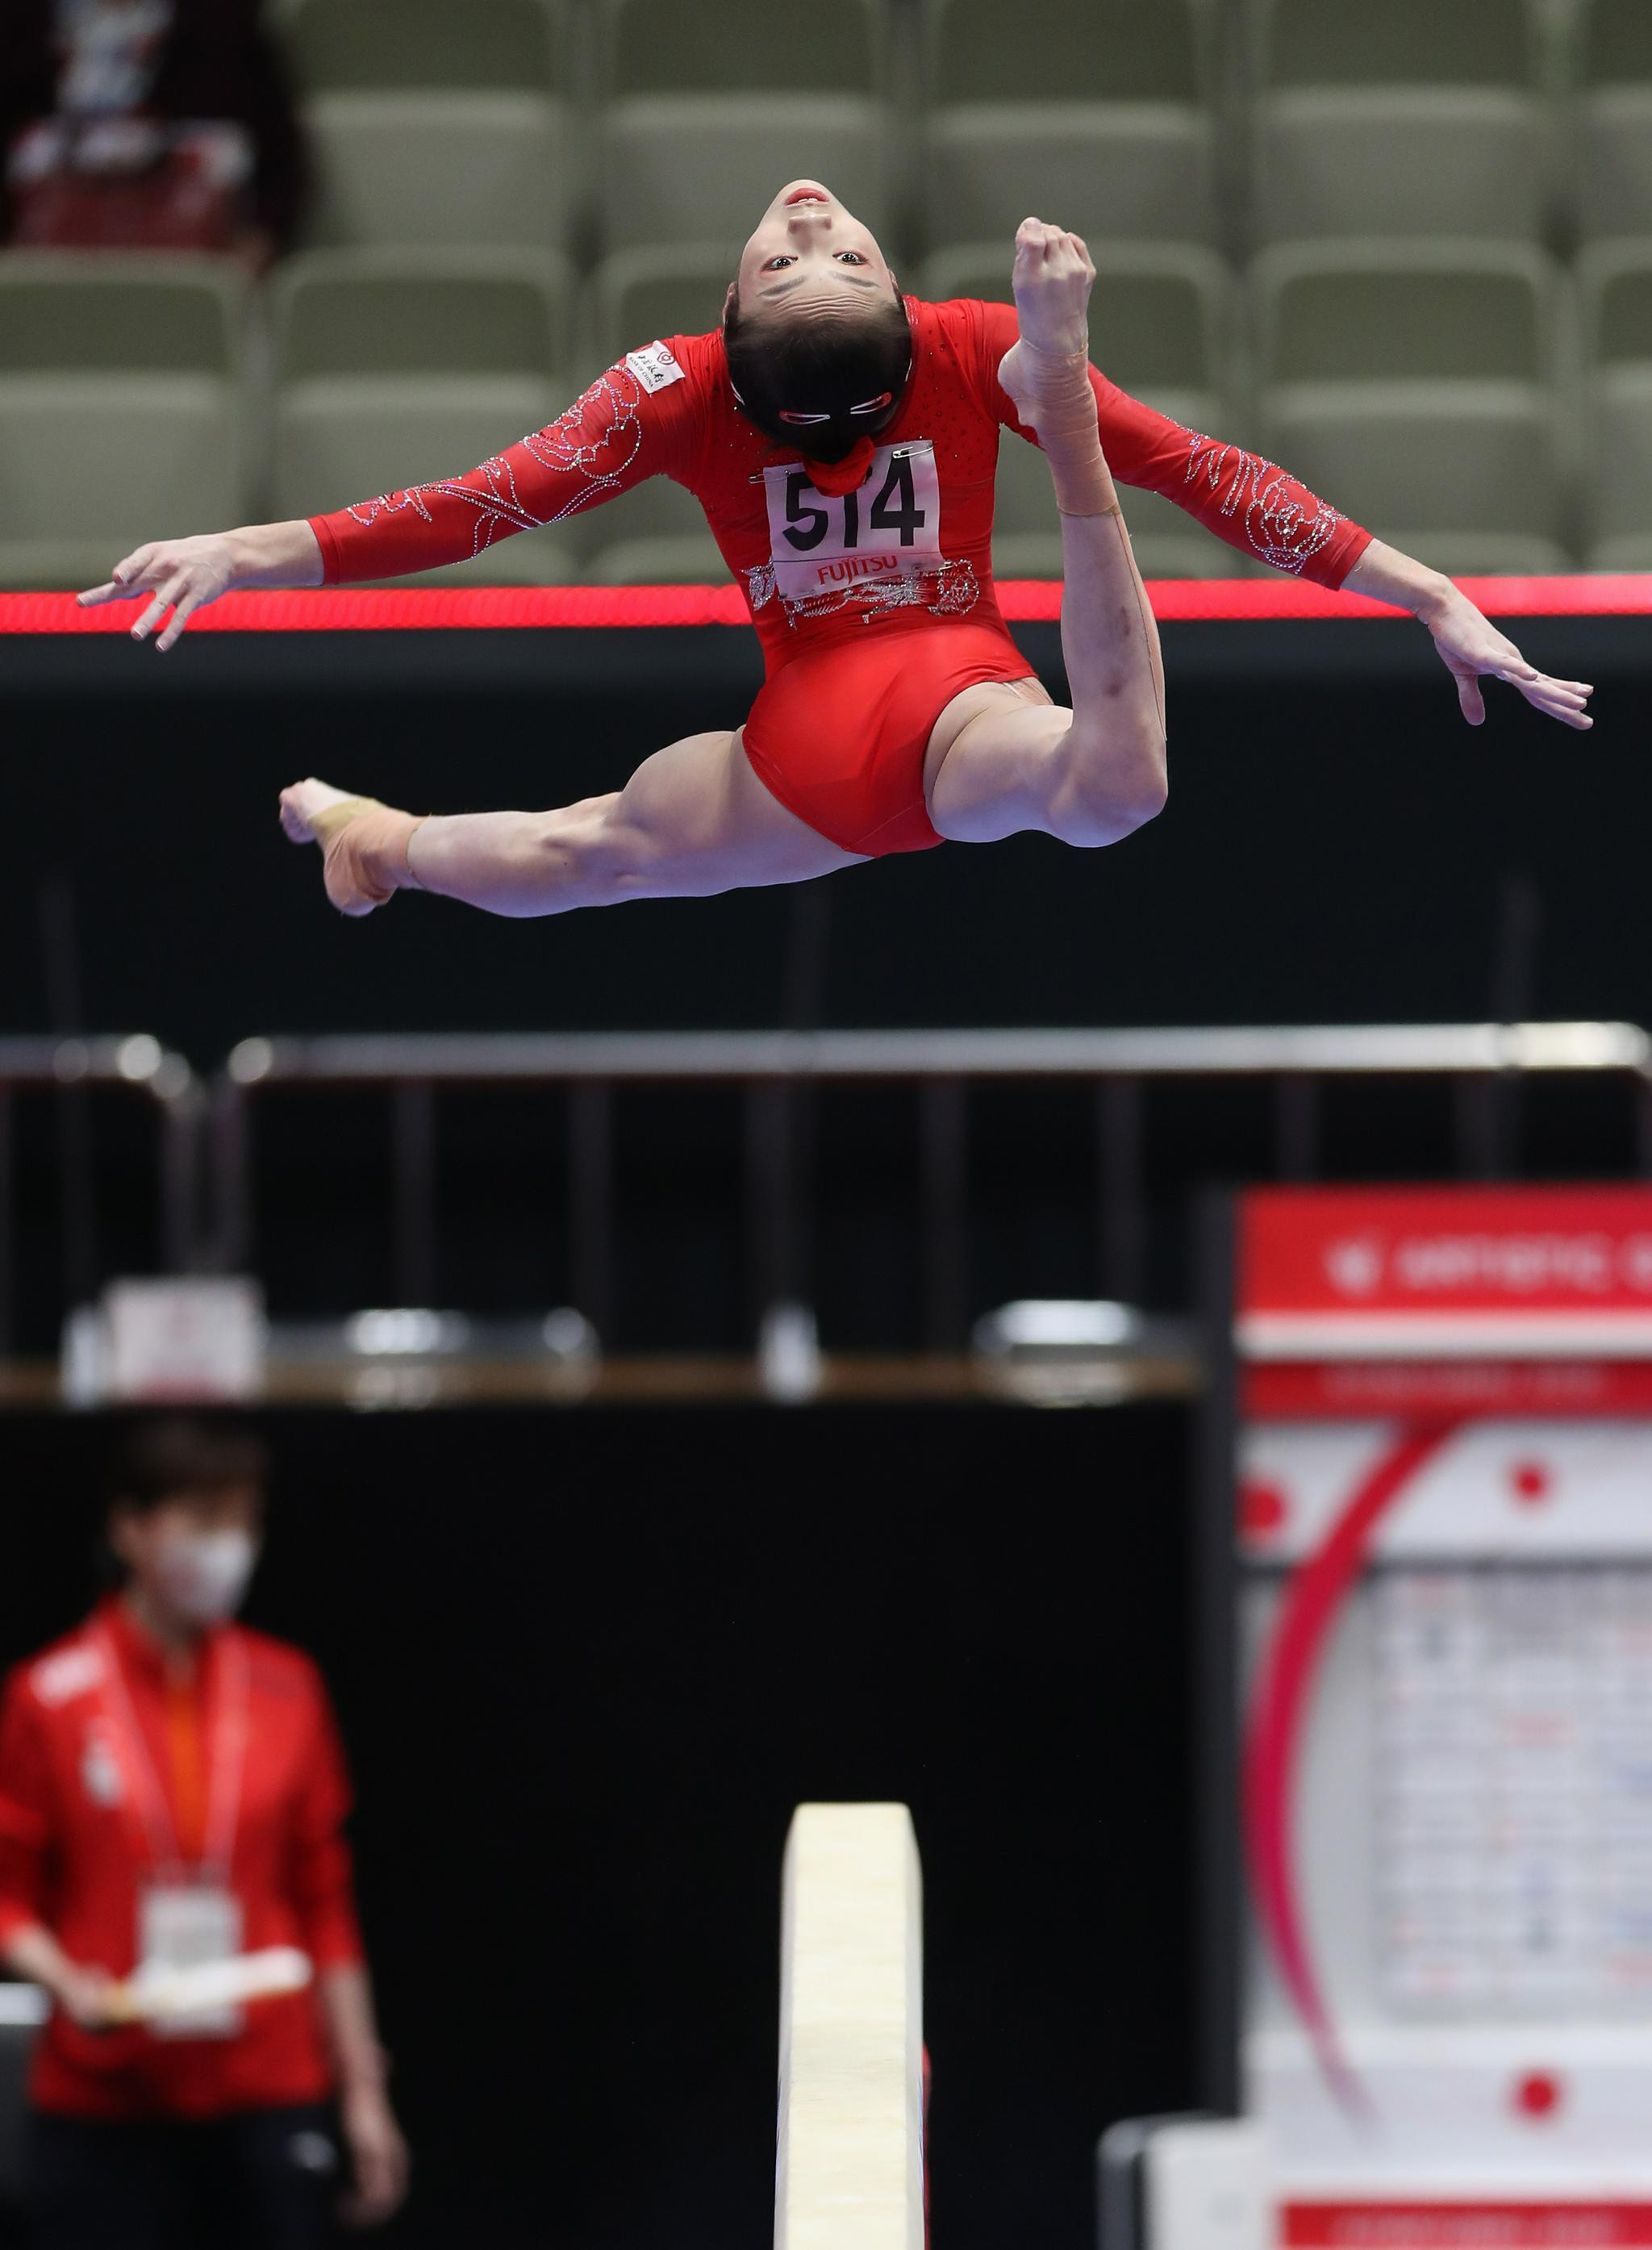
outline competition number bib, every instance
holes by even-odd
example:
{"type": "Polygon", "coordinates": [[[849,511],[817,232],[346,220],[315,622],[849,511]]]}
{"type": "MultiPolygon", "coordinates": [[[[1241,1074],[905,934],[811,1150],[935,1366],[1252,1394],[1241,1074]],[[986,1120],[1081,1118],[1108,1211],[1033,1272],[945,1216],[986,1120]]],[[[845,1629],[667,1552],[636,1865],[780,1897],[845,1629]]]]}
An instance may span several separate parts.
{"type": "MultiPolygon", "coordinates": [[[[203,1881],[151,1884],[140,1894],[138,1944],[140,1970],[192,1968],[231,1959],[243,1950],[243,1917],[239,1901],[223,1887],[203,1881]]],[[[242,2032],[245,2019],[241,2009],[231,2005],[168,2018],[152,2026],[157,2037],[235,2039],[242,2032]]]]}
{"type": "Polygon", "coordinates": [[[858,583],[913,575],[920,569],[940,567],[940,485],[931,441],[919,440],[876,449],[870,475],[857,490],[836,498],[816,491],[804,466],[774,466],[763,471],[776,591],[783,600],[795,602],[848,589],[858,583]]]}

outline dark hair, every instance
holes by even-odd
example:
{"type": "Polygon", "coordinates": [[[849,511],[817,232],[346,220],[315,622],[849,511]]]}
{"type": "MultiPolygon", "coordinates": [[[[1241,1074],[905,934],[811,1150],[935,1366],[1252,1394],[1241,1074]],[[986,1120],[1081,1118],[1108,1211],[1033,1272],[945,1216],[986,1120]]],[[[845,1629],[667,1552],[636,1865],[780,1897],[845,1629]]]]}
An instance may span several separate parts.
{"type": "Polygon", "coordinates": [[[238,1487],[263,1487],[268,1474],[267,1448],[254,1430],[240,1418],[229,1415],[169,1415],[141,1422],[129,1432],[114,1456],[109,1484],[109,1502],[142,1515],[174,1499],[213,1496],[238,1487]]]}
{"type": "Polygon", "coordinates": [[[912,359],[912,336],[904,302],[898,293],[828,316],[800,315],[781,307],[747,316],[740,312],[737,293],[727,303],[723,329],[731,383],[744,412],[774,441],[829,463],[843,459],[862,435],[874,435],[895,418],[912,359]],[[822,418],[803,423],[781,419],[786,412],[822,418]],[[887,393],[887,405],[865,411],[887,393]]]}

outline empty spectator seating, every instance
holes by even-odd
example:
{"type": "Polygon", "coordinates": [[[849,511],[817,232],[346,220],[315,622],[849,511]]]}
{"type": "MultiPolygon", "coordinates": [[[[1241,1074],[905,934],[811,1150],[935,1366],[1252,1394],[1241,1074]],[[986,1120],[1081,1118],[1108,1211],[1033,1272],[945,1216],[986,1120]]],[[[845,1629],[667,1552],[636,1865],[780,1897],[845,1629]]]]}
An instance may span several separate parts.
{"type": "Polygon", "coordinates": [[[1606,245],[1585,256],[1581,267],[1586,378],[1585,491],[1586,561],[1599,569],[1652,569],[1652,240],[1606,245]]]}
{"type": "Polygon", "coordinates": [[[1586,0],[1578,26],[1576,188],[1579,230],[1586,238],[1652,234],[1652,12],[1642,0],[1586,0]]]}
{"type": "Polygon", "coordinates": [[[720,244],[692,244],[618,252],[599,268],[592,285],[589,349],[594,365],[609,365],[625,351],[672,335],[702,335],[719,326],[726,290],[736,272],[741,245],[733,240],[720,244]]]}
{"type": "Polygon", "coordinates": [[[114,257],[20,252],[0,256],[0,583],[12,586],[78,587],[104,581],[115,562],[140,542],[215,530],[248,520],[244,406],[246,282],[229,261],[166,259],[148,252],[114,257]]]}
{"type": "Polygon", "coordinates": [[[1092,240],[1147,238],[1211,242],[1217,234],[1214,131],[1204,57],[1208,11],[1190,0],[1162,0],[1149,9],[1132,0],[1028,0],[1008,17],[995,0],[930,0],[930,74],[933,93],[922,184],[926,238],[932,247],[1010,235],[1028,213],[1052,218],[1092,240]]]}
{"type": "Polygon", "coordinates": [[[310,236],[317,246],[509,246],[540,250],[561,245],[568,200],[568,121],[562,104],[536,93],[490,91],[456,93],[417,90],[403,92],[341,91],[316,94],[304,109],[317,180],[310,236]]]}
{"type": "Polygon", "coordinates": [[[402,90],[563,92],[567,40],[561,9],[547,0],[282,0],[273,13],[293,72],[305,93],[402,90]]]}
{"type": "Polygon", "coordinates": [[[1532,0],[1260,0],[1257,29],[1258,98],[1254,109],[1253,232],[1258,243],[1335,236],[1404,235],[1538,240],[1550,222],[1553,171],[1551,111],[1541,93],[1544,72],[1532,0]]]}
{"type": "MultiPolygon", "coordinates": [[[[1098,273],[1091,307],[1091,357],[1119,386],[1181,423],[1219,434],[1231,425],[1226,374],[1234,346],[1230,275],[1219,259],[1192,246],[1101,245],[1092,252],[1098,273]]],[[[1002,577],[1059,576],[1062,548],[1049,473],[1036,450],[1008,432],[1001,442],[994,549],[995,573],[1002,577]]],[[[1147,576],[1221,576],[1241,569],[1234,554],[1162,497],[1125,488],[1121,494],[1140,567],[1147,576]]],[[[995,242],[935,254],[923,269],[923,294],[936,300],[961,296],[1009,301],[1008,247],[995,242]]]]}
{"type": "Polygon", "coordinates": [[[1348,243],[1264,252],[1251,276],[1264,449],[1339,508],[1390,542],[1452,573],[1566,568],[1556,395],[1557,321],[1565,284],[1550,262],[1536,251],[1479,244],[1348,243]]]}
{"type": "MultiPolygon", "coordinates": [[[[282,518],[328,512],[385,492],[462,473],[552,420],[571,402],[568,273],[558,259],[505,252],[451,253],[319,252],[290,262],[275,284],[274,510],[282,518]]],[[[573,543],[555,528],[514,535],[456,569],[424,576],[478,583],[559,583],[574,575],[573,543]]]]}
{"type": "Polygon", "coordinates": [[[715,9],[684,9],[677,0],[606,0],[602,10],[603,106],[595,232],[602,251],[676,241],[745,240],[773,195],[791,177],[817,177],[872,228],[884,230],[890,216],[891,154],[883,100],[885,10],[873,0],[836,0],[830,8],[795,14],[781,27],[769,0],[719,0],[715,9]]]}

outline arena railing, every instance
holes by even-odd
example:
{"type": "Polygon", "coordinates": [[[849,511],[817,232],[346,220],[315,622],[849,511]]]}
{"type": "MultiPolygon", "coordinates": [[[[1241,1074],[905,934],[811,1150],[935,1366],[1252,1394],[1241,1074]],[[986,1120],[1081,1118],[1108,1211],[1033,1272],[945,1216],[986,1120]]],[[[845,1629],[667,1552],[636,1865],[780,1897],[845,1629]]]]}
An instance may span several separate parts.
{"type": "Polygon", "coordinates": [[[153,1106],[156,1121],[155,1238],[160,1259],[177,1271],[197,1261],[200,1225],[197,1200],[202,1164],[199,1130],[204,1116],[204,1090],[187,1062],[148,1032],[121,1036],[54,1038],[0,1037],[0,1362],[10,1356],[15,1342],[20,1211],[17,1183],[17,1112],[20,1095],[49,1094],[55,1104],[57,1211],[54,1224],[35,1213],[41,1233],[56,1233],[63,1301],[70,1305],[87,1301],[107,1274],[99,1252],[100,1201],[92,1097],[105,1089],[137,1096],[153,1106]]]}
{"type": "Polygon", "coordinates": [[[1094,1093],[1094,1204],[1102,1294],[1139,1302],[1146,1264],[1146,1090],[1161,1081],[1258,1080],[1271,1084],[1274,1172],[1283,1179],[1311,1179],[1319,1169],[1321,1090],[1334,1079],[1436,1078],[1454,1082],[1457,1171],[1466,1178],[1505,1177],[1517,1164],[1520,1087],[1545,1074],[1606,1073],[1624,1079],[1635,1163],[1652,1172],[1652,1039],[1635,1024],[1585,1021],[1347,1027],[368,1036],[244,1039],[211,1086],[206,1264],[237,1268],[252,1258],[256,1216],[250,1138],[257,1102],[273,1088],[382,1088],[386,1097],[394,1278],[403,1305],[430,1304],[441,1224],[435,1169],[437,1098],[444,1087],[516,1085],[561,1089],[568,1104],[567,1186],[573,1301],[605,1337],[616,1294],[614,1089],[632,1083],[734,1084],[745,1088],[744,1184],[755,1259],[754,1296],[761,1307],[795,1298],[810,1204],[799,1090],[839,1081],[902,1082],[914,1089],[920,1189],[925,1344],[934,1352],[961,1349],[968,1331],[967,1090],[986,1080],[1087,1080],[1094,1093]]]}

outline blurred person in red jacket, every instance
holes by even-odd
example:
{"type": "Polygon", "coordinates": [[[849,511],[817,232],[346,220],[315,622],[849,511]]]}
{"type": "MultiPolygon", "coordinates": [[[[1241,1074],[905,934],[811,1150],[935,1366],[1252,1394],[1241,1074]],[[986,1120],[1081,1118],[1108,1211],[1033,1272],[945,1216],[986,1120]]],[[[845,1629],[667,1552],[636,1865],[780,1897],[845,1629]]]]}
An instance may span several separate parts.
{"type": "Polygon", "coordinates": [[[259,0],[6,0],[0,10],[0,156],[3,156],[4,238],[12,246],[233,252],[258,269],[293,238],[306,183],[301,136],[280,57],[261,24],[259,0]]]}
{"type": "Polygon", "coordinates": [[[306,2250],[328,2240],[334,2206],[360,2224],[388,2218],[405,2193],[407,2152],[389,2102],[343,1830],[351,1793],[328,1698],[316,1666],[297,1648],[232,1623],[258,1555],[265,1470],[262,1446],[239,1425],[173,1418],[140,1429],[120,1460],[107,1535],[125,1583],[75,1630],[11,1672],[0,1701],[0,1960],[46,1989],[54,2005],[33,2059],[31,2084],[32,2166],[40,2250],[169,2250],[195,2227],[219,2250],[306,2250]],[[120,2021],[120,1982],[137,1970],[217,1960],[280,1945],[301,1950],[313,1966],[312,1988],[153,2027],[120,2021]]]}

